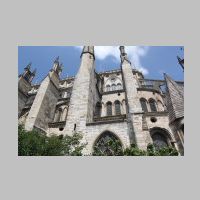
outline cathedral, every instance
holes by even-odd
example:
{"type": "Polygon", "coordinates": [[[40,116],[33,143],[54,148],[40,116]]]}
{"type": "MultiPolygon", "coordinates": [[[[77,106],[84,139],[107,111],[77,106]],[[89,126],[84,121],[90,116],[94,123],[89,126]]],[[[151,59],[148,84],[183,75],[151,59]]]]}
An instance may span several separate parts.
{"type": "Polygon", "coordinates": [[[18,86],[18,120],[19,124],[23,124],[26,130],[36,129],[39,131],[48,135],[54,134],[59,135],[72,135],[75,133],[79,133],[83,135],[83,141],[87,144],[84,150],[83,154],[87,155],[92,153],[96,145],[104,151],[104,143],[112,138],[120,141],[122,148],[128,147],[134,143],[141,149],[146,149],[148,144],[154,144],[160,147],[172,146],[177,149],[180,155],[184,155],[184,82],[176,81],[172,79],[169,75],[164,74],[163,80],[156,80],[146,79],[142,73],[133,67],[128,58],[124,46],[119,47],[121,62],[120,69],[97,73],[95,70],[95,55],[94,46],[84,46],[80,58],[80,67],[78,72],[75,77],[69,77],[61,80],[60,75],[63,67],[58,57],[54,62],[46,77],[42,80],[40,84],[32,84],[32,81],[36,74],[36,71],[32,71],[30,64],[25,67],[23,74],[19,75],[18,86]]]}

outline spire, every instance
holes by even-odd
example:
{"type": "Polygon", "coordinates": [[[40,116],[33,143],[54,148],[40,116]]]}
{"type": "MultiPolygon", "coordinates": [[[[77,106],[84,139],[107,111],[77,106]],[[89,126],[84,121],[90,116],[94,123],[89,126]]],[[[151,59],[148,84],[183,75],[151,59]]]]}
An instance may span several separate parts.
{"type": "Polygon", "coordinates": [[[82,58],[82,55],[87,53],[91,54],[94,58],[95,60],[94,50],[94,46],[84,46],[82,51],[81,56],[82,58]]]}
{"type": "Polygon", "coordinates": [[[132,64],[131,63],[128,58],[127,53],[125,51],[125,47],[123,46],[121,46],[119,47],[120,51],[121,63],[122,61],[122,64],[125,59],[128,63],[132,64]]]}
{"type": "Polygon", "coordinates": [[[36,68],[32,73],[31,71],[31,67],[32,63],[31,62],[24,68],[24,72],[22,76],[24,77],[24,79],[30,83],[31,83],[31,82],[35,76],[36,72],[36,68]]]}
{"type": "Polygon", "coordinates": [[[29,80],[31,83],[34,78],[36,74],[36,70],[37,72],[36,67],[33,72],[31,74],[30,80],[29,80]]]}
{"type": "Polygon", "coordinates": [[[57,71],[57,69],[59,66],[59,56],[54,60],[53,69],[55,71],[57,71]]]}
{"type": "Polygon", "coordinates": [[[55,60],[53,65],[53,69],[59,76],[62,71],[63,65],[62,62],[60,65],[59,59],[59,55],[55,60]]]}
{"type": "Polygon", "coordinates": [[[124,46],[120,46],[119,48],[121,53],[121,56],[125,56],[126,55],[125,51],[125,47],[124,46]]]}

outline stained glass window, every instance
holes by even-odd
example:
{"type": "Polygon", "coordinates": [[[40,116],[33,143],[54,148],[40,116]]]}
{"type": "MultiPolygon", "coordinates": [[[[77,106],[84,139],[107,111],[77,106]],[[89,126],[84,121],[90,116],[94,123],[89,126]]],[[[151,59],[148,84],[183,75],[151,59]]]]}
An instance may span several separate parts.
{"type": "Polygon", "coordinates": [[[140,101],[142,109],[144,112],[148,112],[147,105],[147,101],[143,98],[141,99],[140,100],[140,101]]]}
{"type": "Polygon", "coordinates": [[[109,102],[107,104],[107,116],[111,116],[112,114],[112,104],[113,103],[109,102]]]}
{"type": "Polygon", "coordinates": [[[106,87],[106,91],[110,91],[110,85],[107,85],[106,87]]]}
{"type": "Polygon", "coordinates": [[[121,113],[120,102],[119,101],[115,101],[115,113],[116,115],[120,115],[121,113]]]}
{"type": "Polygon", "coordinates": [[[59,122],[61,120],[62,110],[60,107],[56,112],[55,115],[54,121],[57,122],[59,122]]]}
{"type": "Polygon", "coordinates": [[[154,99],[150,99],[149,102],[150,107],[152,112],[157,112],[157,110],[156,103],[154,99]]]}
{"type": "Polygon", "coordinates": [[[120,90],[122,89],[122,87],[121,83],[118,83],[117,85],[117,89],[120,90]]]}
{"type": "Polygon", "coordinates": [[[109,132],[106,132],[102,134],[96,142],[94,148],[94,150],[97,155],[100,154],[106,155],[108,156],[121,154],[119,153],[122,152],[122,146],[118,138],[113,134],[109,132]]]}
{"type": "Polygon", "coordinates": [[[169,146],[168,145],[166,138],[161,134],[161,133],[157,132],[153,134],[152,136],[153,144],[156,146],[154,147],[161,148],[169,146]]]}
{"type": "Polygon", "coordinates": [[[112,91],[116,90],[116,85],[114,84],[112,84],[112,91]]]}

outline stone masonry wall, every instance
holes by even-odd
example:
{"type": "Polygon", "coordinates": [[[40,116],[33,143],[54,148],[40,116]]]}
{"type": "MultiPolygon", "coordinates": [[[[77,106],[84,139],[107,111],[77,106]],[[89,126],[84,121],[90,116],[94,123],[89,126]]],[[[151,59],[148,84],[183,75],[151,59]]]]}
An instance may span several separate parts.
{"type": "Polygon", "coordinates": [[[28,99],[28,97],[24,94],[22,92],[18,91],[18,116],[19,116],[26,103],[26,102],[28,99]]]}
{"type": "Polygon", "coordinates": [[[120,140],[124,148],[128,147],[130,144],[129,134],[129,130],[127,124],[127,122],[123,122],[119,123],[115,123],[109,124],[110,123],[105,124],[91,125],[87,126],[86,131],[84,135],[83,142],[87,143],[86,149],[85,149],[83,153],[87,155],[87,154],[91,154],[93,151],[93,147],[95,142],[100,135],[106,131],[109,131],[116,135],[120,140]]]}
{"type": "Polygon", "coordinates": [[[128,119],[130,130],[131,134],[132,132],[132,138],[130,139],[137,143],[138,147],[142,147],[145,139],[137,127],[138,125],[139,127],[141,122],[142,124],[142,120],[139,119],[138,116],[134,116],[134,113],[141,112],[142,110],[140,105],[137,99],[137,94],[138,82],[136,76],[133,75],[132,68],[130,64],[130,63],[125,60],[124,61],[122,64],[122,67],[123,77],[125,85],[127,101],[128,119]]]}
{"type": "Polygon", "coordinates": [[[31,84],[26,81],[23,77],[20,77],[18,83],[18,116],[19,116],[22,110],[23,109],[28,98],[28,96],[26,96],[30,90],[31,88],[31,84]]]}
{"type": "Polygon", "coordinates": [[[92,83],[91,78],[94,74],[94,59],[92,55],[88,53],[86,53],[82,55],[81,64],[79,71],[76,77],[75,78],[72,92],[70,101],[69,106],[68,114],[66,124],[64,131],[64,134],[72,135],[74,131],[85,133],[86,131],[86,124],[87,120],[91,121],[93,117],[93,109],[88,108],[93,106],[92,88],[90,87],[91,81],[92,83]]]}
{"type": "Polygon", "coordinates": [[[52,121],[54,116],[56,104],[59,97],[59,93],[57,87],[59,84],[58,76],[54,72],[50,72],[48,76],[45,78],[41,84],[34,101],[26,121],[25,128],[28,130],[32,130],[34,126],[46,132],[48,128],[48,123],[52,121]]]}

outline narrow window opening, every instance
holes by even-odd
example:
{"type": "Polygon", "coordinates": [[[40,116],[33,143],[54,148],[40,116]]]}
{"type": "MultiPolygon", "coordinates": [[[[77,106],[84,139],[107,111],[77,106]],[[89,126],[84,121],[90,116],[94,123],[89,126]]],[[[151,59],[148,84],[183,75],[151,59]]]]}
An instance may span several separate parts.
{"type": "Polygon", "coordinates": [[[74,132],[76,129],[76,124],[74,124],[74,132]]]}

